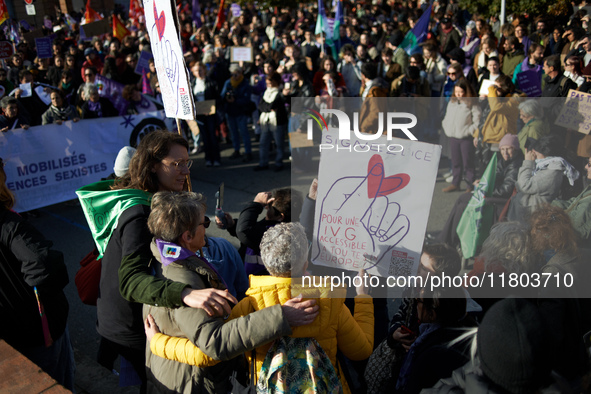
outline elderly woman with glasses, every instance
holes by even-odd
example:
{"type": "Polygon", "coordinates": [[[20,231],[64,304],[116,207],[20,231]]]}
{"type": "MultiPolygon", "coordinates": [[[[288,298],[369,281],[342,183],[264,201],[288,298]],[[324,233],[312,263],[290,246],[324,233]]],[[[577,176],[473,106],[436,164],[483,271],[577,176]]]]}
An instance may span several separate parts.
{"type": "MultiPolygon", "coordinates": [[[[155,386],[179,392],[190,392],[192,388],[201,387],[204,392],[229,392],[231,388],[229,378],[236,362],[230,361],[208,368],[218,360],[229,360],[242,353],[263,345],[282,336],[291,334],[290,325],[295,325],[290,312],[290,305],[294,301],[288,301],[286,306],[276,306],[244,318],[238,318],[225,323],[221,317],[210,318],[201,310],[184,307],[174,309],[157,306],[144,306],[144,315],[152,314],[146,324],[149,328],[157,322],[163,333],[191,339],[200,350],[190,347],[200,356],[196,367],[158,357],[151,352],[151,341],[146,344],[147,367],[150,371],[150,383],[155,386]]],[[[195,255],[206,245],[205,230],[210,224],[209,218],[204,216],[206,209],[204,196],[191,192],[180,193],[160,192],[154,195],[148,226],[154,237],[151,246],[155,259],[161,263],[154,266],[157,277],[169,279],[188,284],[195,289],[215,288],[221,290],[226,290],[225,281],[208,261],[195,255]]],[[[313,316],[304,323],[313,321],[313,316]]]]}
{"type": "MultiPolygon", "coordinates": [[[[152,258],[150,247],[152,236],[147,226],[152,195],[158,191],[179,192],[187,189],[187,181],[192,163],[188,155],[188,143],[179,135],[166,131],[154,131],[143,138],[130,162],[128,173],[115,182],[100,182],[87,186],[77,191],[84,206],[99,251],[103,256],[101,271],[100,295],[97,301],[98,332],[101,337],[98,362],[111,370],[115,357],[123,355],[146,384],[145,361],[145,337],[142,321],[142,303],[171,308],[186,306],[204,309],[208,315],[222,315],[230,312],[229,302],[238,302],[229,293],[216,289],[193,289],[190,285],[155,277],[150,262],[152,258]]],[[[309,304],[299,303],[305,308],[309,304]]]]}

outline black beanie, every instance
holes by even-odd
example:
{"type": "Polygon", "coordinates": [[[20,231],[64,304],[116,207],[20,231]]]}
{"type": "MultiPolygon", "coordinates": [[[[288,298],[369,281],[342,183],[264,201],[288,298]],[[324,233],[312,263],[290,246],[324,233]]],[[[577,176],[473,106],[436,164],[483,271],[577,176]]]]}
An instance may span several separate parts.
{"type": "Polygon", "coordinates": [[[394,46],[398,47],[402,42],[404,38],[404,37],[403,33],[399,30],[395,30],[390,36],[389,38],[389,42],[394,46]]]}
{"type": "Polygon", "coordinates": [[[545,333],[542,319],[536,306],[526,299],[514,298],[510,298],[499,301],[491,307],[484,317],[477,334],[477,345],[481,368],[484,374],[492,381],[509,392],[515,394],[531,393],[544,384],[550,375],[551,371],[551,361],[548,346],[549,341],[545,333]]]}

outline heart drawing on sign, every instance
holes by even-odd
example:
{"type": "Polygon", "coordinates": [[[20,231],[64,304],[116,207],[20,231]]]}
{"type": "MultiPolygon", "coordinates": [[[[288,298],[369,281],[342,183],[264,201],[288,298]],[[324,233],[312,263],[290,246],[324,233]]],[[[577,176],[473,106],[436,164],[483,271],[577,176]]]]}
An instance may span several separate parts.
{"type": "Polygon", "coordinates": [[[401,173],[385,177],[385,171],[383,161],[381,155],[373,155],[368,164],[368,198],[372,199],[381,196],[386,196],[402,189],[407,186],[410,180],[410,175],[401,173]]]}
{"type": "Polygon", "coordinates": [[[154,6],[153,6],[155,22],[157,29],[160,42],[162,39],[164,34],[166,22],[164,11],[161,11],[159,16],[158,14],[156,6],[156,1],[154,1],[154,6]]]}

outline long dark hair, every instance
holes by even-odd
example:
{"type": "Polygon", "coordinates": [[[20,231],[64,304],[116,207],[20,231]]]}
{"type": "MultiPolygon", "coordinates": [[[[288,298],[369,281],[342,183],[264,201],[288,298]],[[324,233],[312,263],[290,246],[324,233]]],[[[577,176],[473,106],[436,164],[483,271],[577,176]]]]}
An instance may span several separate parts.
{"type": "Polygon", "coordinates": [[[188,143],[183,137],[170,131],[159,130],[150,133],[143,138],[138,146],[137,150],[130,162],[127,174],[115,183],[112,188],[115,189],[137,189],[153,193],[157,192],[159,188],[158,180],[156,175],[153,171],[154,166],[162,161],[169,153],[173,145],[177,144],[182,146],[188,150],[188,143]]]}

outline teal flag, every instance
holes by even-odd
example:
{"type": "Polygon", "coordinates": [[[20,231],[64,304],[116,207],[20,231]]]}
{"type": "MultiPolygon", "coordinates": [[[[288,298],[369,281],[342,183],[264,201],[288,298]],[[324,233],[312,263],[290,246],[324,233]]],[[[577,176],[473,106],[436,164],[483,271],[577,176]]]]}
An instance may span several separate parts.
{"type": "Polygon", "coordinates": [[[457,233],[460,240],[463,257],[467,259],[474,257],[478,249],[483,243],[488,236],[493,222],[493,206],[485,203],[485,197],[491,197],[494,188],[496,177],[497,154],[495,154],[490,161],[466,208],[462,215],[457,228],[457,233]]]}
{"type": "Polygon", "coordinates": [[[423,13],[413,28],[407,33],[399,47],[403,48],[406,52],[410,55],[417,52],[416,50],[419,44],[425,41],[427,38],[432,6],[429,6],[427,10],[423,13]]]}
{"type": "Polygon", "coordinates": [[[151,202],[152,194],[147,192],[135,189],[127,189],[111,190],[114,180],[108,180],[87,185],[81,188],[76,191],[96,245],[99,252],[99,258],[102,258],[112,233],[117,225],[118,220],[123,211],[135,205],[140,204],[150,206],[151,202]]]}

